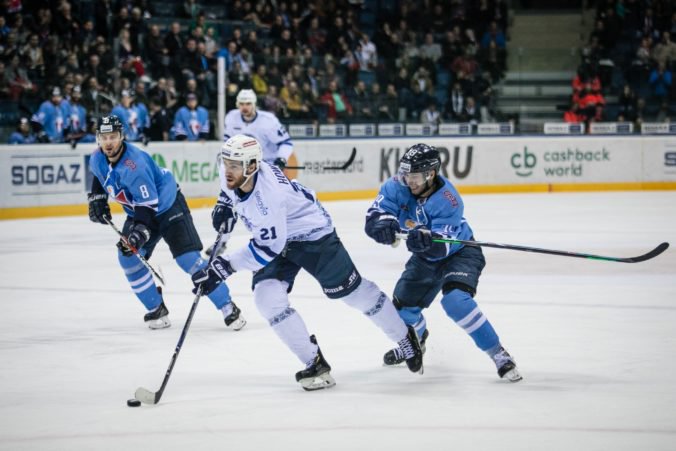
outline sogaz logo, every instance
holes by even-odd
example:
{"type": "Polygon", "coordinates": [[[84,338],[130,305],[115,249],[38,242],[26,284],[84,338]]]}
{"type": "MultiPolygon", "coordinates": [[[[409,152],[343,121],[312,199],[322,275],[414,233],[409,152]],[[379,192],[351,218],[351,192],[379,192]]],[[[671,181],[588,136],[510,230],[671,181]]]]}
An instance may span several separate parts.
{"type": "Polygon", "coordinates": [[[533,169],[537,163],[537,159],[535,154],[529,152],[527,147],[524,147],[523,153],[514,153],[511,157],[510,161],[511,165],[515,170],[516,175],[523,177],[527,177],[532,175],[533,169]]]}

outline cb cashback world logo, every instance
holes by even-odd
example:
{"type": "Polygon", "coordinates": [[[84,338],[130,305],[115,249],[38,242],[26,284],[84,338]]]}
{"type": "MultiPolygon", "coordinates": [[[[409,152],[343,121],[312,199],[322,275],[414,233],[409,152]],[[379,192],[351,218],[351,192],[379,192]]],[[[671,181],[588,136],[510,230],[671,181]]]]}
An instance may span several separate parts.
{"type": "Polygon", "coordinates": [[[511,154],[510,163],[517,176],[522,177],[530,177],[539,167],[546,177],[582,177],[585,164],[610,162],[610,153],[605,147],[599,150],[589,150],[571,149],[551,151],[547,150],[539,153],[543,162],[539,164],[539,159],[536,153],[529,151],[527,146],[524,146],[523,152],[511,154]]]}

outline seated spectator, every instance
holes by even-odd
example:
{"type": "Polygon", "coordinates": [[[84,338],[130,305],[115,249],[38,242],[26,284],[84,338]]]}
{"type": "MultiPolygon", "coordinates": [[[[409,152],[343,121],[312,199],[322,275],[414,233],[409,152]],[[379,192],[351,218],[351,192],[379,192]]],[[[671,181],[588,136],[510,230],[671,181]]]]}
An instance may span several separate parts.
{"type": "Polygon", "coordinates": [[[438,126],[441,122],[441,117],[439,112],[437,109],[436,101],[433,100],[428,103],[428,105],[420,114],[420,122],[424,124],[428,124],[432,126],[433,133],[436,133],[438,130],[438,126]]]}
{"type": "Polygon", "coordinates": [[[180,108],[175,115],[173,128],[175,139],[179,141],[186,140],[190,141],[205,140],[209,137],[209,118],[208,111],[204,108],[198,105],[197,95],[193,94],[188,94],[186,98],[186,105],[180,108]]]}
{"type": "Polygon", "coordinates": [[[445,109],[445,118],[453,122],[462,122],[462,116],[465,105],[465,95],[461,87],[460,83],[456,81],[453,85],[448,97],[445,109]]]}
{"type": "Polygon", "coordinates": [[[491,42],[495,42],[497,48],[505,50],[506,46],[506,39],[504,33],[498,27],[497,23],[493,20],[490,24],[489,28],[482,37],[481,42],[481,48],[488,48],[491,42]]]}
{"type": "Polygon", "coordinates": [[[363,80],[359,80],[349,91],[348,98],[352,106],[354,113],[354,118],[358,120],[373,119],[373,112],[371,108],[371,104],[372,100],[367,91],[365,82],[363,80]]]}
{"type": "Polygon", "coordinates": [[[262,97],[266,94],[268,90],[267,72],[267,68],[263,63],[256,68],[255,74],[251,77],[251,81],[252,87],[258,96],[262,97]]]}
{"type": "Polygon", "coordinates": [[[650,74],[649,81],[651,88],[651,93],[654,99],[655,99],[660,103],[669,95],[672,83],[672,72],[666,67],[664,63],[660,63],[650,74]]]}
{"type": "Polygon", "coordinates": [[[278,91],[277,86],[273,85],[269,85],[267,94],[262,98],[262,109],[270,112],[278,116],[282,116],[287,117],[289,113],[286,113],[284,105],[278,95],[278,91]]]}
{"type": "Polygon", "coordinates": [[[662,33],[662,37],[660,41],[654,48],[652,54],[653,59],[659,64],[663,64],[669,68],[672,62],[676,61],[676,43],[672,42],[669,31],[665,31],[662,33]]]}
{"type": "Polygon", "coordinates": [[[621,93],[618,99],[619,108],[618,111],[618,119],[621,115],[625,120],[632,122],[636,120],[637,116],[637,100],[636,96],[634,92],[629,85],[630,84],[625,84],[621,93]]]}
{"type": "Polygon", "coordinates": [[[352,108],[346,96],[338,90],[338,85],[336,80],[331,80],[327,90],[321,97],[319,101],[328,107],[327,116],[327,121],[330,123],[334,123],[339,119],[344,120],[352,116],[353,112],[352,108]]]}
{"type": "Polygon", "coordinates": [[[9,64],[4,71],[5,84],[9,86],[9,97],[11,101],[17,102],[25,95],[35,95],[37,92],[37,85],[33,84],[29,78],[25,69],[21,64],[19,53],[14,53],[10,59],[9,64]]]}
{"type": "Polygon", "coordinates": [[[280,90],[280,99],[285,104],[287,113],[291,119],[304,119],[308,117],[310,111],[310,107],[303,97],[295,81],[290,81],[280,90]]]}
{"type": "Polygon", "coordinates": [[[461,122],[467,122],[475,126],[479,123],[481,119],[480,115],[480,111],[476,104],[475,99],[469,95],[466,99],[465,104],[463,110],[461,114],[461,122]]]}
{"type": "MultiPolygon", "coordinates": [[[[376,97],[372,90],[372,97],[374,97],[374,103],[376,106],[378,120],[390,121],[394,121],[398,120],[399,114],[399,96],[393,83],[387,85],[384,95],[376,97]]],[[[375,87],[378,84],[374,84],[375,87]]]]}
{"type": "Polygon", "coordinates": [[[576,102],[572,102],[569,110],[565,112],[563,118],[565,122],[570,123],[585,123],[587,119],[585,115],[580,112],[579,106],[576,102]]]}
{"type": "Polygon", "coordinates": [[[36,143],[37,139],[34,133],[32,133],[30,123],[27,117],[21,117],[16,127],[16,129],[10,136],[8,142],[10,144],[31,144],[36,143]]]}

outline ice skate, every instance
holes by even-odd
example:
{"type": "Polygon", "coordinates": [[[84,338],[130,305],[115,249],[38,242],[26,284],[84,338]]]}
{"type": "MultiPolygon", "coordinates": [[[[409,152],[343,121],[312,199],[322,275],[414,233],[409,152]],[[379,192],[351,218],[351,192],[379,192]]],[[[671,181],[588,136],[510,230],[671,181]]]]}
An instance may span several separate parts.
{"type": "Polygon", "coordinates": [[[234,302],[225,305],[222,310],[227,308],[229,305],[232,306],[230,314],[226,314],[226,311],[224,311],[224,320],[226,327],[237,331],[241,330],[247,323],[243,316],[241,314],[241,310],[236,306],[234,302]]]}
{"type": "Polygon", "coordinates": [[[522,377],[519,372],[514,360],[508,352],[501,346],[499,349],[492,357],[495,362],[498,374],[501,379],[505,379],[511,382],[517,382],[522,380],[522,377]]]}
{"type": "MultiPolygon", "coordinates": [[[[317,354],[310,364],[304,369],[296,373],[296,381],[300,383],[303,389],[307,391],[311,391],[333,387],[335,385],[335,381],[330,374],[331,367],[324,358],[319,347],[317,349],[317,354]]],[[[313,335],[309,338],[312,343],[317,344],[316,337],[313,335]]]]}
{"type": "MultiPolygon", "coordinates": [[[[383,359],[386,366],[391,366],[400,364],[404,362],[405,360],[403,352],[401,348],[397,347],[386,352],[383,359]]],[[[420,346],[423,356],[426,351],[425,343],[429,333],[427,329],[425,329],[420,340],[420,346]]]]}
{"type": "Polygon", "coordinates": [[[169,312],[165,305],[163,301],[158,307],[144,315],[144,320],[150,329],[161,329],[170,327],[171,325],[170,321],[168,317],[169,312]]]}

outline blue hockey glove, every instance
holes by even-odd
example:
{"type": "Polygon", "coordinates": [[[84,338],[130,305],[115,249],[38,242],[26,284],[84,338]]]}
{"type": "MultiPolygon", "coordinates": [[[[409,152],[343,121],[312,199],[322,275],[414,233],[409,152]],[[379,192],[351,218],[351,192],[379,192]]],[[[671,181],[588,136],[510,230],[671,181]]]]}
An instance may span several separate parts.
{"type": "Polygon", "coordinates": [[[201,287],[202,294],[208,295],[216,289],[219,284],[235,272],[228,260],[227,260],[222,257],[216,257],[212,262],[209,267],[199,270],[192,275],[192,279],[194,286],[193,293],[196,294],[201,287]]]}
{"type": "Polygon", "coordinates": [[[135,249],[140,250],[143,246],[150,238],[151,233],[149,229],[145,225],[141,223],[134,223],[131,227],[128,235],[127,240],[130,246],[134,247],[135,249]]]}
{"type": "Polygon", "coordinates": [[[377,242],[383,244],[390,245],[396,241],[396,234],[401,231],[398,220],[395,216],[387,214],[373,214],[366,220],[365,229],[366,234],[377,242]]]}
{"type": "Polygon", "coordinates": [[[438,238],[440,236],[431,232],[430,230],[419,227],[409,231],[406,242],[408,250],[415,253],[427,252],[433,245],[433,238],[438,238]]]}
{"type": "Polygon", "coordinates": [[[279,157],[274,160],[273,164],[280,168],[282,171],[287,165],[287,160],[284,158],[279,157]]]}
{"type": "Polygon", "coordinates": [[[112,219],[110,208],[108,202],[108,195],[103,193],[99,194],[89,193],[88,195],[89,217],[92,222],[107,224],[106,219],[112,219]]]}
{"type": "Polygon", "coordinates": [[[216,231],[221,231],[221,225],[224,225],[223,233],[229,233],[233,230],[237,220],[236,216],[231,206],[229,206],[220,201],[216,203],[216,204],[212,212],[212,225],[216,231]]]}

